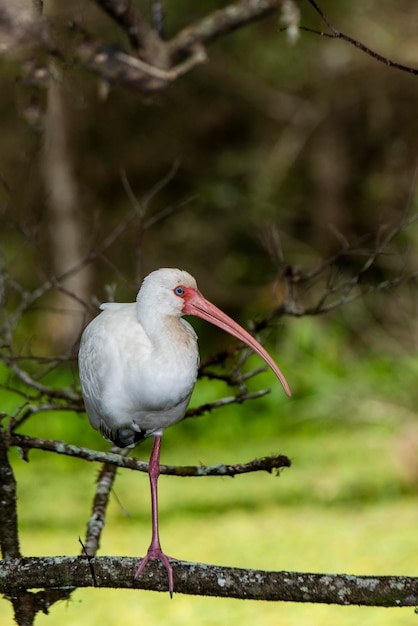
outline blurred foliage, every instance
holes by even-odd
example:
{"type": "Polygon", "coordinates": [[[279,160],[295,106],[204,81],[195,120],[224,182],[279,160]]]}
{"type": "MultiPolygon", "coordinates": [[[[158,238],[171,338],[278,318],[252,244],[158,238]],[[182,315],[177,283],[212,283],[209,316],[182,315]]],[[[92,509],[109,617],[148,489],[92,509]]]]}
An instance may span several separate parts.
{"type": "MultiPolygon", "coordinates": [[[[153,198],[146,212],[150,218],[168,207],[178,207],[142,235],[138,220],[107,250],[107,263],[96,261],[94,292],[103,300],[103,284],[117,282],[117,299],[132,299],[140,276],[159,266],[182,266],[192,271],[212,298],[235,313],[246,304],[250,291],[275,279],[280,271],[263,246],[258,235],[273,222],[283,235],[283,252],[288,263],[313,263],[313,259],[336,250],[342,237],[352,241],[366,235],[371,243],[381,225],[396,222],[409,203],[412,211],[417,204],[414,180],[418,138],[418,94],[416,77],[388,68],[345,43],[302,33],[297,45],[290,45],[276,17],[237,31],[209,48],[209,61],[158,95],[144,99],[120,88],[113,88],[102,100],[97,79],[74,66],[64,67],[62,82],[72,157],[81,195],[80,217],[89,236],[87,248],[96,246],[132,207],[120,179],[122,169],[139,200],[177,164],[177,170],[167,185],[153,198]],[[126,286],[108,264],[112,264],[128,281],[126,286]],[[337,238],[328,227],[341,233],[337,238]]],[[[14,227],[4,232],[17,277],[25,283],[35,284],[41,254],[48,263],[47,213],[39,159],[43,138],[41,121],[28,127],[28,109],[44,107],[44,96],[19,74],[18,59],[11,64],[4,60],[0,67],[2,86],[0,105],[2,128],[0,163],[3,203],[14,227]],[[37,247],[26,239],[34,235],[37,247]],[[27,232],[22,239],[21,224],[27,232]]],[[[371,1],[358,7],[346,2],[322,4],[335,24],[391,58],[414,62],[417,58],[415,31],[410,26],[417,18],[417,5],[413,0],[400,3],[371,1]]],[[[122,46],[121,34],[92,3],[80,2],[74,7],[48,2],[54,36],[60,36],[66,19],[73,18],[84,28],[100,32],[105,40],[122,46]]],[[[187,3],[166,2],[169,31],[221,3],[206,2],[191,6],[187,3]]],[[[302,24],[323,29],[309,5],[301,4],[302,24]]],[[[399,240],[399,250],[415,240],[416,236],[405,232],[399,240]]]]}
{"type": "MultiPolygon", "coordinates": [[[[307,270],[349,244],[359,253],[340,255],[333,270],[345,275],[355,273],[389,228],[400,222],[404,213],[418,211],[415,174],[418,143],[418,78],[385,66],[346,43],[302,32],[297,43],[291,46],[277,16],[236,31],[209,47],[209,61],[173,84],[165,92],[145,98],[116,86],[105,93],[96,77],[75,65],[61,66],[61,85],[66,115],[67,137],[80,200],[77,214],[83,225],[85,255],[96,250],[113,233],[112,243],[94,260],[91,294],[98,299],[134,300],[140,277],[158,266],[180,266],[194,273],[204,293],[245,325],[247,318],[260,318],[280,303],[283,288],[280,281],[285,266],[307,270]],[[139,211],[131,195],[144,205],[139,211]]],[[[46,93],[25,74],[24,51],[2,59],[0,105],[2,132],[0,159],[3,263],[16,288],[9,287],[5,299],[10,313],[19,305],[22,289],[36,289],[52,272],[50,219],[42,170],[43,127],[46,93]]],[[[295,397],[304,397],[313,410],[317,388],[328,394],[330,385],[353,372],[361,378],[364,357],[371,352],[369,366],[379,385],[385,380],[384,359],[416,351],[416,285],[412,282],[375,294],[324,319],[326,331],[320,332],[307,321],[295,332],[299,319],[273,329],[278,351],[286,355],[280,361],[285,371],[293,373],[295,397]],[[307,346],[320,341],[315,350],[321,354],[318,379],[303,374],[312,355],[307,346]],[[326,337],[338,337],[328,358],[326,337]],[[349,368],[340,356],[350,353],[349,368]],[[323,370],[329,373],[325,389],[323,370]]],[[[418,14],[416,2],[383,3],[371,0],[363,5],[324,2],[322,8],[339,28],[392,59],[414,64],[418,51],[413,23],[418,14]]],[[[27,354],[58,354],[54,341],[57,323],[52,321],[53,298],[47,293],[28,308],[13,334],[16,347],[27,354]]],[[[82,27],[119,46],[126,45],[120,31],[92,3],[80,2],[75,6],[54,2],[44,3],[54,37],[69,37],[65,23],[72,18],[82,27]]],[[[416,227],[403,229],[363,280],[372,283],[417,270],[416,227]]],[[[168,33],[222,3],[205,2],[197,4],[166,2],[168,33]]],[[[222,333],[196,321],[204,355],[226,344],[222,333]]],[[[301,24],[323,30],[324,26],[311,6],[301,4],[301,24]]],[[[76,383],[75,359],[65,379],[76,383]]],[[[58,326],[73,310],[57,310],[58,326]]],[[[324,282],[311,285],[311,292],[324,289],[324,282]]],[[[30,361],[24,364],[33,374],[38,364],[30,361]]]]}

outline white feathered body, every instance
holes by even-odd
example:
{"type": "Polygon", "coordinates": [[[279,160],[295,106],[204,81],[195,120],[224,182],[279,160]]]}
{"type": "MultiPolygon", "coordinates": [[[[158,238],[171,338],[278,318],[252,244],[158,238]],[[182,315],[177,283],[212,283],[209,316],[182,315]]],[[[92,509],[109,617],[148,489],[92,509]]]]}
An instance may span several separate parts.
{"type": "MultiPolygon", "coordinates": [[[[160,433],[183,418],[196,380],[199,360],[196,335],[192,327],[177,314],[168,314],[164,307],[148,307],[145,289],[141,298],[139,291],[137,303],[127,304],[110,303],[102,305],[103,311],[86,327],[81,340],[79,358],[80,379],[87,413],[93,427],[100,430],[105,437],[121,447],[132,445],[146,437],[160,433]]],[[[170,293],[165,297],[175,300],[170,293]]]]}

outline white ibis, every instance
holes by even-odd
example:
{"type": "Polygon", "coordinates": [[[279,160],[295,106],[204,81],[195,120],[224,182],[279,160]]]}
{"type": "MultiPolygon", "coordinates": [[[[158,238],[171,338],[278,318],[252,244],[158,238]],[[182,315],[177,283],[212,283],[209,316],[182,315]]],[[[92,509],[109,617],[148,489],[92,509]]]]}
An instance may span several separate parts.
{"type": "Polygon", "coordinates": [[[79,355],[80,377],[85,406],[90,422],[104,437],[120,447],[134,446],[145,438],[153,436],[154,441],[149,463],[149,477],[151,489],[152,521],[152,539],[147,553],[134,575],[139,576],[150,559],[159,559],[168,571],[169,591],[172,596],[174,586],[171,559],[162,550],[159,537],[157,484],[160,471],[160,454],[161,438],[165,429],[183,419],[196,380],[199,361],[196,334],[190,324],[181,318],[184,314],[198,316],[225,330],[249,346],[263,358],[279,379],[286,393],[291,395],[289,386],[283,374],[265,349],[245,330],[219,309],[204,298],[197,288],[196,280],[187,272],[176,269],[160,269],[151,273],[144,279],[135,303],[107,303],[101,305],[102,312],[85,328],[81,341],[79,355]]]}

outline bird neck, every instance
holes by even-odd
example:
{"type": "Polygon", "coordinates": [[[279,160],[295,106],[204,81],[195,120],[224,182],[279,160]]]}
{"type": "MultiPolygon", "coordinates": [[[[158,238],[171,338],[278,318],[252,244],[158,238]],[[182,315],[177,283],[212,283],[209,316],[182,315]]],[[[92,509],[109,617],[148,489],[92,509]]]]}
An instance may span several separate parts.
{"type": "Polygon", "coordinates": [[[157,347],[172,343],[187,334],[187,330],[177,315],[171,315],[158,311],[143,307],[138,303],[137,312],[138,320],[149,338],[152,344],[157,347]]]}

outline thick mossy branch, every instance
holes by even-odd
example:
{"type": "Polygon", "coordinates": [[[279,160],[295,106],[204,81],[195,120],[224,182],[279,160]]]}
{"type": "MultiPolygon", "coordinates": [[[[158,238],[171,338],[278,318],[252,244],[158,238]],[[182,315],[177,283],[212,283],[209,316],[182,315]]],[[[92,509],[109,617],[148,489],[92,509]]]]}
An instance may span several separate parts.
{"type": "MultiPolygon", "coordinates": [[[[356,605],[390,607],[413,606],[418,605],[418,578],[395,576],[359,576],[340,574],[302,573],[298,572],[253,570],[179,561],[173,563],[174,578],[176,593],[195,595],[276,601],[307,602],[346,605],[356,605]]],[[[121,557],[103,557],[91,559],[84,557],[33,557],[0,562],[0,592],[10,596],[17,592],[33,588],[56,589],[62,586],[143,589],[167,592],[166,570],[158,561],[151,562],[138,580],[133,577],[140,559],[121,557]]]]}

